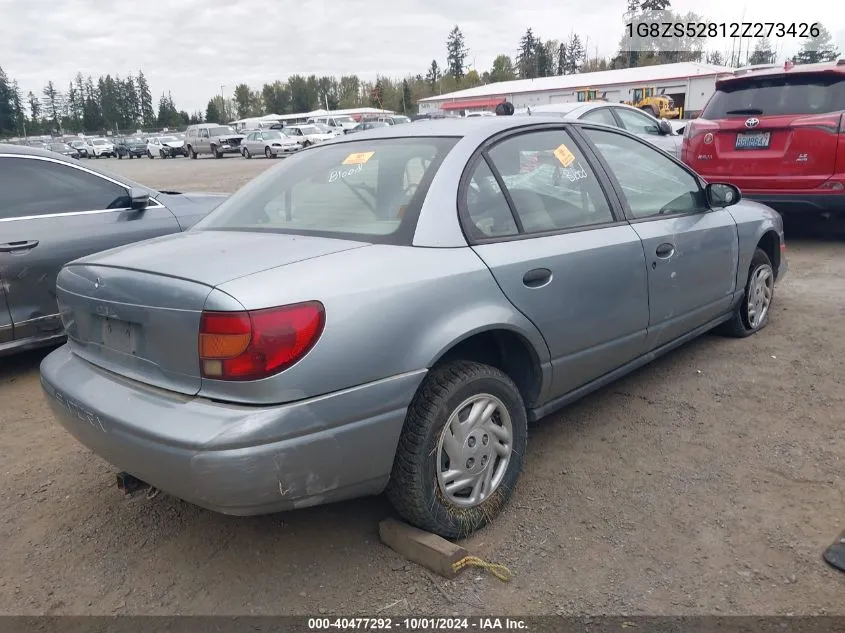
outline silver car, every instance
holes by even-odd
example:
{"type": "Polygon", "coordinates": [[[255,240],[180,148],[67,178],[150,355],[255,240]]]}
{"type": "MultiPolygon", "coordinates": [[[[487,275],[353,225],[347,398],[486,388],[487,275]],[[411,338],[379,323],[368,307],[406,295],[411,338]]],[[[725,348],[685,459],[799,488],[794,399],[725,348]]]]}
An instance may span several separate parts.
{"type": "Polygon", "coordinates": [[[568,119],[594,122],[624,129],[644,139],[680,159],[682,136],[674,130],[676,124],[664,119],[658,119],[646,112],[635,107],[617,103],[595,101],[593,102],[573,102],[535,106],[522,113],[534,116],[561,116],[568,119]]]}
{"type": "Polygon", "coordinates": [[[297,151],[302,148],[302,144],[297,140],[288,136],[277,130],[256,130],[245,133],[247,134],[241,144],[241,153],[246,158],[250,158],[263,155],[267,158],[275,158],[280,155],[289,154],[297,151]]]}
{"type": "Polygon", "coordinates": [[[464,536],[489,521],[513,494],[526,454],[528,425],[713,328],[740,338],[759,332],[768,322],[775,281],[787,271],[781,217],[766,206],[742,200],[735,186],[704,182],[684,164],[623,130],[554,118],[493,117],[419,122],[349,135],[294,155],[255,179],[186,233],[83,258],[63,267],[56,290],[70,343],[46,357],[41,366],[42,384],[58,421],[83,444],[138,481],[214,511],[239,515],[266,513],[386,492],[406,521],[449,538],[464,536]]]}

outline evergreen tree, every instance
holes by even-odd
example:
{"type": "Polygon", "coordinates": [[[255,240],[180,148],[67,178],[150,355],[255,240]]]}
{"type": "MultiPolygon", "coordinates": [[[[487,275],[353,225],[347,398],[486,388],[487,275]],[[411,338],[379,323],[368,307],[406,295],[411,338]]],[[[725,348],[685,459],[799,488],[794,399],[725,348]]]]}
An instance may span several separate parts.
{"type": "Polygon", "coordinates": [[[643,0],[640,5],[640,8],[643,12],[648,11],[664,11],[669,10],[671,4],[670,0],[643,0]]]}
{"type": "Polygon", "coordinates": [[[141,117],[141,112],[139,96],[135,85],[135,81],[131,73],[124,82],[124,89],[127,125],[135,127],[141,117]]]}
{"type": "Polygon", "coordinates": [[[464,37],[457,24],[449,34],[447,40],[447,74],[459,81],[464,76],[465,70],[465,61],[469,51],[466,47],[464,37]]]}
{"type": "Polygon", "coordinates": [[[32,91],[29,91],[27,97],[28,102],[30,109],[31,119],[35,124],[41,120],[41,107],[40,103],[37,98],[32,91]]]}
{"type": "Polygon", "coordinates": [[[585,56],[584,49],[580,37],[576,34],[572,34],[567,44],[566,65],[566,74],[575,74],[579,72],[585,56]]]}
{"type": "Polygon", "coordinates": [[[553,75],[553,59],[549,56],[547,48],[540,38],[536,38],[534,56],[536,66],[535,77],[544,77],[553,75]]]}
{"type": "Polygon", "coordinates": [[[822,25],[818,25],[819,32],[817,36],[806,40],[798,54],[793,57],[794,63],[799,64],[817,63],[837,60],[840,53],[837,46],[833,42],[830,32],[822,25]]]}
{"type": "Polygon", "coordinates": [[[754,49],[747,62],[752,65],[761,64],[769,64],[774,63],[775,56],[768,38],[761,38],[755,45],[754,49]]]}
{"type": "Polygon", "coordinates": [[[426,79],[432,91],[436,91],[440,81],[442,77],[442,74],[436,60],[432,60],[432,62],[427,72],[426,79]]]}
{"type": "Polygon", "coordinates": [[[402,98],[400,104],[400,111],[406,114],[411,114],[414,110],[413,96],[410,85],[407,79],[404,79],[402,83],[402,98]]]}
{"type": "Polygon", "coordinates": [[[219,123],[221,119],[221,116],[214,98],[208,101],[205,117],[205,121],[209,123],[219,123]]]}
{"type": "Polygon", "coordinates": [[[520,41],[518,55],[517,53],[516,64],[520,78],[524,79],[536,77],[536,72],[537,68],[535,55],[536,53],[536,39],[531,28],[528,28],[520,41]]]}
{"type": "Polygon", "coordinates": [[[8,77],[2,67],[0,67],[0,135],[13,132],[15,128],[15,117],[13,112],[12,95],[12,89],[8,77]]]}
{"type": "Polygon", "coordinates": [[[143,126],[152,128],[155,124],[155,114],[153,109],[152,96],[150,89],[143,72],[139,70],[137,81],[137,89],[140,107],[140,116],[143,126]]]}
{"type": "Polygon", "coordinates": [[[563,42],[561,42],[558,47],[557,54],[557,70],[556,68],[557,75],[562,75],[566,74],[567,68],[567,45],[563,42]]]}
{"type": "Polygon", "coordinates": [[[44,96],[43,105],[44,116],[51,122],[55,130],[61,130],[61,121],[63,101],[63,95],[57,90],[52,81],[49,81],[42,91],[44,96]]]}

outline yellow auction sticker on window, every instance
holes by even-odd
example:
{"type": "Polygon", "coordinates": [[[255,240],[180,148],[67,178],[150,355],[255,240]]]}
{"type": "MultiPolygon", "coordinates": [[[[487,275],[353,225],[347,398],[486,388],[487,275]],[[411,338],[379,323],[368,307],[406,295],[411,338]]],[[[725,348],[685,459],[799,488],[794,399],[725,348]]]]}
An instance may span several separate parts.
{"type": "Polygon", "coordinates": [[[557,148],[553,152],[555,156],[564,167],[569,167],[576,159],[575,155],[573,154],[565,144],[562,144],[557,148]]]}
{"type": "Polygon", "coordinates": [[[354,165],[363,164],[369,161],[370,159],[375,153],[373,150],[369,152],[354,153],[347,156],[342,163],[344,165],[354,165]]]}

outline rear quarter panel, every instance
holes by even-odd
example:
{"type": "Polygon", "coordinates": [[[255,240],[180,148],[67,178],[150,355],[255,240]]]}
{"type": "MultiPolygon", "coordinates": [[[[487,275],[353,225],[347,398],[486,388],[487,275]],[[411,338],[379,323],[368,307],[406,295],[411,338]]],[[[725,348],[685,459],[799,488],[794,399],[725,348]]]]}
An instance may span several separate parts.
{"type": "Polygon", "coordinates": [[[543,366],[548,366],[549,351],[535,326],[509,303],[480,259],[467,247],[445,249],[372,245],[284,266],[222,284],[217,288],[234,297],[248,310],[252,310],[312,300],[322,301],[326,311],[326,327],[318,343],[300,362],[276,376],[253,382],[236,384],[204,379],[200,395],[234,401],[267,404],[309,398],[405,373],[427,369],[455,343],[487,329],[508,329],[521,335],[530,343],[543,366]]]}
{"type": "MultiPolygon", "coordinates": [[[[780,244],[784,243],[783,221],[780,215],[771,208],[759,203],[748,200],[742,200],[737,204],[727,209],[736,222],[739,242],[739,261],[737,277],[737,289],[741,290],[745,288],[752,258],[761,239],[768,232],[774,231],[777,235],[780,244]]],[[[778,272],[778,278],[786,271],[785,258],[778,272]]]]}

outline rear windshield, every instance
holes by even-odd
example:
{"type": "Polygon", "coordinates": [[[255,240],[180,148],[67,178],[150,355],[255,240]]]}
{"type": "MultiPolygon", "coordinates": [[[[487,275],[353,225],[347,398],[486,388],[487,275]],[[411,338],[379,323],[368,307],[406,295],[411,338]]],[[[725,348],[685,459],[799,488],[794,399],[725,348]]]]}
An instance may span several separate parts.
{"type": "Polygon", "coordinates": [[[231,197],[197,225],[196,229],[258,230],[272,232],[321,236],[391,244],[410,244],[419,212],[431,181],[445,156],[458,139],[442,137],[419,137],[346,142],[315,147],[288,159],[276,168],[264,173],[231,197]]]}
{"type": "Polygon", "coordinates": [[[701,117],[712,120],[736,116],[765,115],[808,115],[829,113],[845,109],[845,79],[840,75],[805,74],[801,75],[751,78],[731,82],[721,87],[706,106],[701,117]]]}

